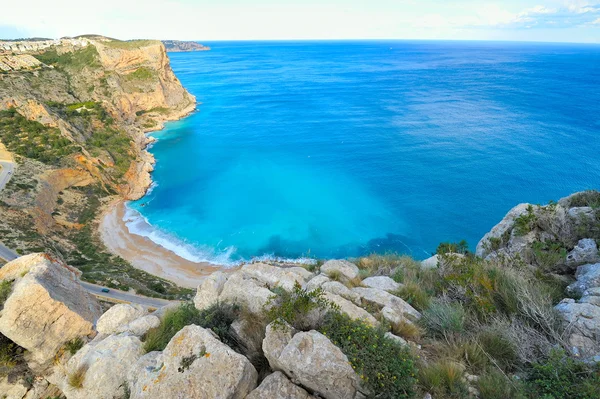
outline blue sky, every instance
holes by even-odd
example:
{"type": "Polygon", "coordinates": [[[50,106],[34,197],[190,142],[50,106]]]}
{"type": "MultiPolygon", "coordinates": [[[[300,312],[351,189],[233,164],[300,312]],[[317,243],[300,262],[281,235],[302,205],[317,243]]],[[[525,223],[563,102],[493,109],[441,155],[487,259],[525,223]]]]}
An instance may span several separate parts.
{"type": "Polygon", "coordinates": [[[546,41],[600,43],[600,0],[511,0],[499,1],[369,0],[144,0],[104,0],[100,3],[78,2],[59,0],[29,0],[26,7],[3,7],[0,17],[0,38],[41,36],[46,37],[72,36],[87,33],[97,33],[122,39],[143,38],[195,40],[205,41],[224,40],[341,39],[376,39],[380,38],[413,39],[546,41]]]}

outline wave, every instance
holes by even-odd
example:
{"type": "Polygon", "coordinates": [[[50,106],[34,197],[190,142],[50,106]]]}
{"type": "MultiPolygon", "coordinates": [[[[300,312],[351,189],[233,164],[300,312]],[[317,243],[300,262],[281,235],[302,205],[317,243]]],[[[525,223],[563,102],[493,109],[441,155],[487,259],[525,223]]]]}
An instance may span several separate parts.
{"type": "Polygon", "coordinates": [[[228,247],[219,252],[214,248],[206,246],[201,246],[193,245],[155,227],[138,211],[126,204],[123,220],[130,234],[133,234],[147,238],[156,244],[174,253],[181,258],[197,263],[208,263],[228,268],[232,267],[236,267],[244,263],[253,262],[273,262],[303,264],[314,264],[316,260],[308,257],[292,258],[279,257],[272,254],[266,254],[248,259],[233,259],[236,253],[236,247],[228,247]]]}

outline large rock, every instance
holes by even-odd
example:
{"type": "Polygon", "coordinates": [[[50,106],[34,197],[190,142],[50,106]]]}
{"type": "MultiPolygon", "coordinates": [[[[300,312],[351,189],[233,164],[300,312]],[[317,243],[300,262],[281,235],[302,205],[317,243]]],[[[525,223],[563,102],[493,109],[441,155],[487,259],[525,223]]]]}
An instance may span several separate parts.
{"type": "Polygon", "coordinates": [[[328,300],[339,307],[339,311],[347,315],[352,319],[357,320],[361,320],[367,323],[372,326],[378,326],[379,322],[368,312],[364,309],[356,305],[352,302],[338,295],[333,294],[329,292],[325,292],[324,298],[328,300]]]}
{"type": "Polygon", "coordinates": [[[395,282],[392,278],[385,276],[372,276],[362,280],[362,285],[368,288],[374,288],[385,291],[390,292],[397,291],[402,285],[395,282]]]}
{"type": "Polygon", "coordinates": [[[402,299],[382,290],[371,288],[356,287],[352,290],[360,295],[363,301],[367,304],[373,305],[382,308],[382,315],[389,321],[393,323],[398,323],[402,321],[411,322],[420,318],[421,314],[409,304],[402,299]]]}
{"type": "Polygon", "coordinates": [[[61,389],[68,399],[85,399],[89,398],[110,399],[120,399],[126,395],[126,380],[127,374],[132,365],[136,363],[143,353],[141,341],[136,336],[120,335],[111,335],[102,340],[95,340],[86,345],[75,354],[67,363],[65,368],[56,368],[56,374],[51,378],[61,389]],[[82,373],[81,386],[72,386],[70,379],[78,373],[82,373]]]}
{"type": "Polygon", "coordinates": [[[510,210],[507,214],[497,225],[493,227],[491,231],[485,234],[483,238],[478,242],[476,249],[476,255],[480,257],[485,257],[490,254],[493,250],[492,240],[501,240],[504,242],[510,235],[514,226],[515,220],[520,216],[527,214],[527,210],[530,204],[524,203],[516,206],[510,210]]]}
{"type": "Polygon", "coordinates": [[[321,288],[325,291],[342,297],[355,303],[356,304],[360,304],[360,296],[347,287],[341,283],[336,281],[329,281],[321,285],[321,288]]]}
{"type": "Polygon", "coordinates": [[[232,274],[225,283],[218,301],[225,302],[236,303],[245,306],[251,313],[261,313],[274,295],[267,287],[266,284],[260,282],[240,272],[232,274]]]}
{"type": "Polygon", "coordinates": [[[574,294],[579,295],[583,295],[584,292],[589,289],[600,286],[600,262],[595,264],[590,264],[581,266],[577,268],[576,277],[577,281],[573,283],[567,287],[567,291],[574,294]]]}
{"type": "Polygon", "coordinates": [[[600,307],[591,303],[579,303],[572,299],[568,298],[562,301],[555,307],[567,324],[567,329],[568,341],[571,346],[571,351],[576,355],[583,358],[590,358],[600,355],[600,307]]]}
{"type": "Polygon", "coordinates": [[[311,273],[302,268],[295,267],[293,268],[287,268],[277,267],[261,263],[252,263],[244,265],[241,269],[241,272],[246,274],[265,284],[270,288],[280,287],[286,290],[291,291],[297,283],[301,286],[305,284],[307,277],[312,275],[311,273]]]}
{"type": "Polygon", "coordinates": [[[10,262],[0,269],[0,280],[13,280],[13,291],[5,302],[0,318],[0,332],[17,344],[28,350],[31,355],[30,365],[42,366],[51,361],[59,349],[67,342],[75,338],[95,334],[94,324],[101,314],[101,309],[98,301],[84,290],[78,282],[79,271],[45,254],[31,254],[10,262]]]}
{"type": "Polygon", "coordinates": [[[141,398],[153,398],[186,399],[190,398],[207,399],[239,399],[244,398],[256,387],[257,377],[257,372],[247,358],[237,353],[217,339],[209,330],[194,325],[190,325],[185,327],[174,336],[162,353],[152,353],[142,357],[129,373],[130,386],[132,399],[141,398]]]}
{"type": "Polygon", "coordinates": [[[299,332],[294,335],[282,333],[271,334],[267,332],[265,341],[276,339],[276,343],[264,342],[263,349],[271,366],[275,370],[283,371],[292,381],[316,393],[321,397],[328,399],[341,399],[354,398],[359,388],[359,378],[352,368],[346,356],[327,337],[316,331],[312,330],[307,332],[299,332]],[[283,346],[288,338],[290,340],[283,346]]]}
{"type": "Polygon", "coordinates": [[[208,308],[217,302],[220,295],[227,280],[227,275],[220,271],[213,273],[206,278],[198,288],[194,301],[195,307],[200,310],[208,308]]]}
{"type": "Polygon", "coordinates": [[[98,320],[96,324],[96,328],[99,333],[108,335],[117,333],[123,331],[119,331],[122,327],[139,318],[146,315],[147,311],[141,305],[117,304],[108,309],[98,320]]]}
{"type": "Polygon", "coordinates": [[[359,275],[359,270],[357,266],[345,260],[330,260],[321,265],[320,271],[330,277],[334,274],[338,274],[343,279],[348,281],[357,278],[359,275]]]}
{"type": "Polygon", "coordinates": [[[566,262],[567,266],[572,267],[576,267],[585,264],[591,264],[595,263],[600,262],[600,257],[598,253],[598,248],[595,240],[589,238],[580,240],[575,248],[567,255],[566,262]]]}
{"type": "Polygon", "coordinates": [[[330,278],[323,274],[319,274],[308,281],[306,285],[305,284],[305,289],[308,291],[313,291],[318,288],[322,288],[323,285],[328,282],[332,282],[330,278]]]}
{"type": "Polygon", "coordinates": [[[265,378],[258,388],[251,392],[245,399],[310,399],[314,397],[305,390],[290,382],[288,378],[283,373],[276,371],[265,378]]]}

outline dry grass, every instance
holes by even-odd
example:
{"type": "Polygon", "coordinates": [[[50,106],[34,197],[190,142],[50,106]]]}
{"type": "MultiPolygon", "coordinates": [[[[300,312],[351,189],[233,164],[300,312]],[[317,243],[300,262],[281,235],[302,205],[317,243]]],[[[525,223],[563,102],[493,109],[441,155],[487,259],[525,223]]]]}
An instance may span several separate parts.
{"type": "Polygon", "coordinates": [[[76,389],[80,389],[83,387],[83,383],[85,379],[86,374],[89,368],[88,364],[83,364],[76,370],[72,373],[68,375],[68,384],[72,387],[76,389]]]}
{"type": "Polygon", "coordinates": [[[372,254],[366,257],[357,258],[352,260],[358,267],[360,269],[370,276],[385,275],[387,276],[392,275],[395,270],[399,268],[402,269],[414,267],[419,267],[419,263],[410,257],[405,255],[384,255],[372,254]]]}
{"type": "Polygon", "coordinates": [[[423,390],[432,394],[434,398],[462,398],[467,397],[467,387],[463,380],[464,365],[451,360],[442,360],[437,362],[419,367],[419,373],[418,380],[423,390]]]}
{"type": "Polygon", "coordinates": [[[393,334],[401,337],[407,340],[415,341],[421,338],[424,333],[422,329],[417,325],[408,321],[403,320],[399,323],[392,324],[391,329],[393,334]]]}

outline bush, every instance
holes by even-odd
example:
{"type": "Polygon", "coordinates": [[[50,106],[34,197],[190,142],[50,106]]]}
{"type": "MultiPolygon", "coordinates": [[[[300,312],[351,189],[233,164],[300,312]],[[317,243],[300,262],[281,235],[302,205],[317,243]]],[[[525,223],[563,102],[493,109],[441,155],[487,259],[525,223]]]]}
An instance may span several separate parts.
{"type": "Polygon", "coordinates": [[[531,372],[528,379],[528,392],[531,398],[558,399],[595,399],[600,398],[600,369],[596,365],[594,370],[589,366],[568,356],[564,350],[554,349],[549,355],[545,362],[533,363],[531,372]]]}
{"type": "Polygon", "coordinates": [[[84,343],[84,341],[79,337],[78,337],[71,340],[65,344],[65,349],[72,355],[73,355],[83,347],[84,343]]]}
{"type": "Polygon", "coordinates": [[[453,361],[443,360],[432,364],[421,367],[419,371],[419,384],[423,390],[432,394],[434,398],[444,398],[448,399],[459,398],[466,398],[468,395],[468,388],[465,382],[463,382],[463,366],[453,361]]]}
{"type": "Polygon", "coordinates": [[[412,306],[419,311],[423,311],[429,307],[430,303],[430,297],[426,291],[419,285],[413,282],[406,282],[400,289],[393,293],[395,295],[403,299],[412,306]]]}
{"type": "Polygon", "coordinates": [[[567,250],[559,242],[543,241],[545,242],[535,241],[532,246],[534,262],[545,272],[553,272],[559,265],[563,264],[567,256],[567,250]]]}
{"type": "Polygon", "coordinates": [[[434,337],[446,337],[450,335],[464,333],[466,313],[464,309],[460,303],[446,303],[437,301],[432,303],[430,307],[422,313],[422,317],[420,321],[423,327],[434,337]]]}
{"type": "Polygon", "coordinates": [[[311,325],[313,321],[307,316],[311,311],[324,311],[337,308],[334,304],[324,298],[324,291],[320,288],[310,291],[302,288],[297,281],[292,292],[279,288],[274,289],[275,295],[271,297],[265,307],[267,320],[282,328],[286,323],[300,330],[317,327],[311,325]]]}
{"type": "Polygon", "coordinates": [[[209,328],[218,335],[223,342],[232,345],[235,343],[229,332],[229,327],[235,319],[238,311],[238,307],[234,305],[218,303],[202,311],[197,310],[192,303],[184,303],[176,309],[171,311],[166,314],[160,326],[149,331],[146,335],[144,341],[144,350],[147,352],[164,350],[167,345],[174,335],[187,325],[195,324],[204,328],[209,328]]]}
{"type": "Polygon", "coordinates": [[[477,382],[477,388],[480,394],[478,398],[482,399],[525,399],[522,384],[518,381],[512,380],[497,370],[492,369],[481,375],[477,382]]]}
{"type": "Polygon", "coordinates": [[[450,242],[444,242],[439,244],[436,250],[436,254],[440,255],[444,255],[452,253],[463,254],[468,254],[468,244],[466,240],[462,240],[458,243],[450,242]]]}
{"type": "Polygon", "coordinates": [[[527,213],[521,215],[515,219],[514,224],[514,231],[517,236],[523,236],[527,234],[532,231],[535,227],[537,222],[537,217],[534,213],[534,209],[532,205],[529,205],[527,209],[527,213]]]}
{"type": "Polygon", "coordinates": [[[2,309],[5,302],[11,294],[13,282],[11,281],[6,280],[1,282],[0,283],[0,309],[2,309]]]}
{"type": "Polygon", "coordinates": [[[477,342],[485,353],[493,359],[495,365],[506,371],[514,369],[518,363],[518,355],[516,346],[508,336],[500,330],[488,329],[481,332],[477,335],[477,342]]]}
{"type": "Polygon", "coordinates": [[[361,379],[363,385],[369,390],[373,397],[394,399],[409,398],[414,397],[416,378],[415,380],[416,369],[409,349],[386,337],[384,330],[374,328],[360,320],[352,320],[347,316],[335,311],[329,311],[326,316],[323,324],[319,331],[328,337],[347,357],[352,366],[361,379]]]}

